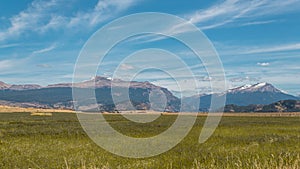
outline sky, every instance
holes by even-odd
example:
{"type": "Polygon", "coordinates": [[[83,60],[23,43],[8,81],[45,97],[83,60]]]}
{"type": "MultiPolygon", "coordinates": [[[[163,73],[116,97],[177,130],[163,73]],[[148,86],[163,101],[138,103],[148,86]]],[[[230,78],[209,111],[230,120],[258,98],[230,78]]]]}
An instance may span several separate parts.
{"type": "MultiPolygon", "coordinates": [[[[78,0],[71,1],[61,0],[12,0],[0,2],[0,81],[12,84],[35,84],[46,85],[56,83],[71,82],[76,61],[82,48],[88,39],[100,28],[118,18],[132,14],[144,12],[160,12],[178,16],[195,25],[204,33],[214,46],[223,65],[226,77],[227,89],[246,84],[254,84],[260,82],[267,82],[288,93],[300,96],[300,0],[214,0],[167,1],[151,0],[92,0],[88,1],[78,0]]],[[[98,75],[110,77],[118,64],[127,56],[137,51],[150,48],[158,48],[170,51],[183,59],[197,77],[201,87],[197,88],[200,92],[210,92],[209,85],[210,78],[201,64],[197,62],[193,53],[175,40],[157,35],[133,37],[118,44],[104,59],[104,63],[98,70],[98,75]]],[[[175,92],[177,91],[174,80],[170,79],[165,72],[154,70],[145,70],[134,80],[147,81],[166,87],[175,92]]],[[[123,63],[119,68],[124,72],[134,72],[135,68],[144,65],[143,61],[155,63],[163,62],[173,64],[172,60],[164,60],[163,54],[158,52],[152,54],[162,54],[161,57],[146,56],[142,59],[135,62],[123,63]]],[[[181,73],[178,81],[184,81],[188,83],[183,89],[187,95],[192,95],[195,89],[189,87],[189,77],[181,73]]]]}

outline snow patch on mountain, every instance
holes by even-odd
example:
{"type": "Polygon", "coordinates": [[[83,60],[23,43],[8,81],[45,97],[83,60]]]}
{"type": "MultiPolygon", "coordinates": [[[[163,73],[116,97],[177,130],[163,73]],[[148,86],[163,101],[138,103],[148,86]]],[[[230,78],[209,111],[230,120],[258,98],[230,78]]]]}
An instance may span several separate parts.
{"type": "Polygon", "coordinates": [[[268,84],[265,82],[261,83],[259,83],[254,85],[253,88],[260,88],[266,86],[268,84]]]}

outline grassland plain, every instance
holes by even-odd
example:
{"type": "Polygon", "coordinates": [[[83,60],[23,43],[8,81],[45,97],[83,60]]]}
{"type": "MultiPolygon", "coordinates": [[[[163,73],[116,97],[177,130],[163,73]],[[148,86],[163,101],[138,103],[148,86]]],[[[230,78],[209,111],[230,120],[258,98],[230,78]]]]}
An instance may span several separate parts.
{"type": "MultiPolygon", "coordinates": [[[[245,168],[279,168],[300,168],[300,117],[287,117],[227,116],[223,117],[221,122],[214,134],[208,141],[203,144],[198,144],[198,138],[205,119],[205,116],[199,116],[193,128],[187,137],[179,144],[169,151],[158,156],[142,159],[132,159],[120,157],[112,154],[99,147],[89,139],[81,127],[77,119],[76,114],[70,113],[61,113],[55,112],[50,116],[33,116],[28,112],[20,113],[0,113],[0,168],[69,168],[73,169],[94,168],[161,168],[165,169],[172,168],[245,168]]],[[[145,124],[137,124],[126,120],[120,115],[110,115],[108,114],[104,116],[116,130],[120,130],[124,134],[136,137],[147,137],[155,135],[167,129],[176,120],[176,115],[162,116],[153,122],[145,124]]]]}

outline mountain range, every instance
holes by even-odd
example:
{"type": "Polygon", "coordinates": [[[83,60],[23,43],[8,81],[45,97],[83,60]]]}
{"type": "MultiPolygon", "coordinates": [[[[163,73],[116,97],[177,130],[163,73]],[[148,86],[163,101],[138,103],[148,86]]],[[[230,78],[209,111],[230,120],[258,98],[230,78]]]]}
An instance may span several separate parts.
{"type": "Polygon", "coordinates": [[[73,109],[74,104],[72,96],[72,85],[83,93],[87,90],[95,89],[95,93],[97,101],[97,108],[93,105],[85,106],[85,110],[94,111],[115,111],[132,110],[131,103],[136,110],[146,110],[151,109],[159,111],[176,112],[180,111],[180,107],[181,101],[183,100],[184,111],[194,111],[200,99],[200,106],[199,111],[208,111],[210,106],[211,99],[213,95],[218,96],[226,95],[226,106],[224,107],[225,111],[235,111],[247,107],[246,109],[250,111],[262,110],[266,110],[263,106],[274,104],[279,101],[286,100],[299,100],[298,97],[288,94],[276,88],[272,84],[266,83],[259,83],[252,85],[246,85],[231,89],[223,93],[208,94],[196,95],[180,99],[176,97],[167,89],[153,84],[149,82],[125,81],[118,79],[113,79],[97,76],[95,78],[87,81],[71,84],[73,83],[64,83],[49,85],[44,87],[36,84],[16,85],[7,84],[3,82],[0,82],[0,104],[5,105],[25,107],[50,108],[73,109]],[[151,97],[156,91],[160,91],[164,96],[166,104],[163,110],[158,108],[150,103],[151,97]],[[115,95],[126,98],[125,95],[124,90],[129,91],[129,98],[127,99],[119,100],[117,103],[113,101],[112,95],[115,95]],[[111,93],[112,86],[116,89],[117,93],[111,93]],[[246,106],[251,106],[256,108],[250,109],[246,106]]]}
{"type": "Polygon", "coordinates": [[[250,85],[246,85],[231,89],[230,89],[225,93],[221,93],[202,95],[197,95],[185,98],[183,99],[186,99],[185,103],[187,103],[189,107],[194,107],[198,106],[196,105],[199,101],[200,99],[200,110],[198,111],[208,111],[210,104],[212,96],[214,95],[217,97],[219,97],[223,95],[226,95],[226,101],[225,105],[235,105],[239,106],[256,105],[265,105],[273,103],[282,100],[299,100],[299,98],[295,96],[286,93],[276,88],[271,84],[267,83],[256,83],[258,84],[250,85]]]}
{"type": "MultiPolygon", "coordinates": [[[[165,88],[154,85],[148,82],[140,82],[132,81],[130,82],[117,79],[112,80],[108,78],[98,76],[93,79],[87,81],[71,84],[73,83],[64,83],[49,85],[44,87],[36,85],[10,85],[0,81],[0,104],[5,105],[26,107],[47,108],[74,109],[74,104],[72,96],[72,86],[73,86],[83,93],[92,89],[95,89],[95,93],[98,105],[96,110],[94,105],[84,105],[85,109],[91,111],[95,110],[106,111],[112,111],[119,110],[117,111],[127,110],[133,105],[135,109],[142,110],[150,109],[149,95],[156,91],[162,91],[166,99],[166,104],[165,109],[159,111],[164,111],[175,112],[179,111],[180,100],[176,97],[168,90],[165,88]],[[112,85],[118,93],[112,93],[118,96],[118,98],[122,97],[127,98],[124,91],[129,90],[129,99],[120,101],[114,104],[111,91],[112,85]],[[128,89],[127,85],[130,85],[128,89]]],[[[81,109],[81,107],[77,107],[77,109],[81,109]]]]}

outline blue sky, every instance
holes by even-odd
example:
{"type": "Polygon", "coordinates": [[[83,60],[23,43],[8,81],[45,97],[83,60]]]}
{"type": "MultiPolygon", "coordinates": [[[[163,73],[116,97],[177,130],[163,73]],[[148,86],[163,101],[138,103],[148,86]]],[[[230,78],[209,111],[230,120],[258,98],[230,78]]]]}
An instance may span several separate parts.
{"type": "MultiPolygon", "coordinates": [[[[99,0],[83,1],[76,0],[72,1],[56,0],[43,1],[39,0],[12,0],[0,2],[0,81],[19,84],[34,83],[44,85],[61,82],[71,82],[76,59],[83,45],[93,33],[104,25],[117,18],[139,12],[161,12],[176,15],[185,19],[199,27],[213,43],[219,54],[225,70],[228,88],[251,83],[268,82],[283,90],[295,95],[300,95],[300,18],[300,0],[229,0],[205,1],[195,0],[185,1],[133,0],[99,0]]],[[[171,39],[151,40],[152,36],[140,39],[130,40],[118,46],[116,52],[112,52],[108,57],[105,66],[98,71],[98,75],[110,76],[117,62],[120,55],[130,54],[138,49],[153,47],[169,50],[185,58],[185,61],[196,69],[199,68],[199,79],[204,86],[200,91],[207,92],[209,77],[203,71],[203,67],[195,65],[192,54],[171,39]]],[[[147,80],[174,90],[173,83],[160,72],[154,71],[148,71],[138,80],[147,80]]],[[[123,64],[123,70],[133,69],[134,65],[123,64]]]]}

